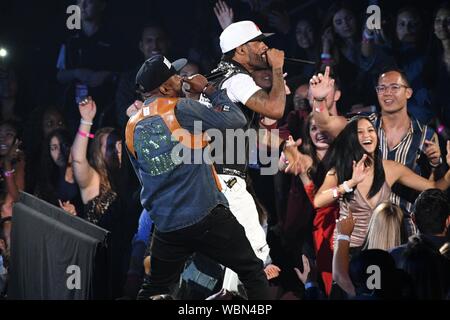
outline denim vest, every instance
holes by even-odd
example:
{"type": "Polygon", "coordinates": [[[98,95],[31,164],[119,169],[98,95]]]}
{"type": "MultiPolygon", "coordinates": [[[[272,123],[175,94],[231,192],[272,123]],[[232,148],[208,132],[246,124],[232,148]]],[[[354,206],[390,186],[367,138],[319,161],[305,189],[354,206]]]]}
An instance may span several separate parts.
{"type": "MultiPolygon", "coordinates": [[[[195,224],[208,215],[213,208],[220,204],[229,207],[226,199],[217,187],[211,165],[203,164],[189,164],[177,163],[171,156],[172,150],[179,142],[173,135],[162,118],[157,115],[140,120],[133,131],[134,147],[136,158],[131,154],[130,158],[142,184],[141,199],[141,204],[149,213],[158,231],[167,232],[178,230],[195,224]]],[[[185,99],[179,99],[175,108],[184,103],[185,99]]],[[[154,98],[144,102],[145,107],[155,100],[154,98]]]]}

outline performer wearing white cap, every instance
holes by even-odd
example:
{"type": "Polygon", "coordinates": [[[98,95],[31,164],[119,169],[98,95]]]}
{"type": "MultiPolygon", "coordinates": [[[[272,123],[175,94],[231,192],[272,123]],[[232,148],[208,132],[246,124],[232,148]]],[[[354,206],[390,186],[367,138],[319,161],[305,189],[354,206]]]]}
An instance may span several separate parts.
{"type": "MultiPolygon", "coordinates": [[[[243,130],[250,128],[255,119],[255,113],[274,119],[282,118],[284,111],[286,96],[283,76],[284,52],[276,49],[269,49],[263,40],[273,34],[264,34],[253,21],[241,21],[232,24],[225,28],[220,36],[220,45],[223,57],[218,66],[212,73],[220,72],[222,76],[214,79],[215,86],[221,89],[226,89],[230,99],[240,107],[246,116],[247,123],[243,130]],[[252,71],[268,68],[272,69],[273,81],[272,90],[268,93],[256,84],[251,75],[252,71]]],[[[246,189],[246,179],[247,164],[238,164],[234,141],[229,141],[224,137],[225,146],[222,164],[216,162],[216,166],[222,186],[222,191],[229,202],[231,210],[245,230],[247,236],[256,254],[266,265],[266,273],[269,279],[280,271],[277,266],[270,265],[271,261],[265,233],[259,222],[258,215],[254,199],[246,189]],[[226,163],[226,154],[234,151],[234,163],[226,163]]],[[[224,288],[233,291],[237,291],[237,276],[231,270],[227,269],[224,280],[224,288]]],[[[208,100],[204,95],[199,99],[204,102],[208,100]]]]}

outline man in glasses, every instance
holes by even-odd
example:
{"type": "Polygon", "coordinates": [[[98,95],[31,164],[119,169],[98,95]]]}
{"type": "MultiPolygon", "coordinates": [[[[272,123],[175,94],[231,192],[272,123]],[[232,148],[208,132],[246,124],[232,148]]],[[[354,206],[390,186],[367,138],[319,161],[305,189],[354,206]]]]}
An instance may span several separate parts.
{"type": "MultiPolygon", "coordinates": [[[[423,124],[408,114],[407,104],[413,93],[407,78],[401,70],[395,68],[391,68],[382,73],[378,79],[378,84],[375,89],[377,93],[378,100],[382,113],[371,115],[377,129],[380,142],[380,148],[384,159],[393,160],[403,164],[424,177],[429,177],[434,174],[433,178],[438,179],[445,166],[442,160],[437,136],[433,129],[423,124]]],[[[347,121],[346,117],[330,115],[326,107],[326,97],[333,88],[335,82],[329,75],[330,71],[328,66],[324,74],[319,74],[310,80],[310,93],[313,97],[312,106],[315,121],[320,130],[326,131],[335,138],[346,125],[347,121]]],[[[403,186],[393,185],[390,201],[401,206],[405,214],[406,229],[409,235],[414,234],[414,226],[409,216],[412,209],[412,205],[418,194],[414,191],[403,186]]]]}

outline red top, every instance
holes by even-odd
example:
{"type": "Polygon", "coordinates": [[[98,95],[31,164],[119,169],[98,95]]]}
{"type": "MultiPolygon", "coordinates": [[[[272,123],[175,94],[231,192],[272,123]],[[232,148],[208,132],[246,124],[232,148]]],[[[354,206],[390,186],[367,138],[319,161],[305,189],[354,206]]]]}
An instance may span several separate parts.
{"type": "MultiPolygon", "coordinates": [[[[330,241],[331,247],[333,242],[332,243],[334,229],[336,224],[336,221],[339,217],[339,203],[336,201],[331,204],[327,206],[319,208],[315,207],[316,215],[313,221],[314,232],[315,232],[321,229],[324,237],[330,241]]],[[[314,203],[315,193],[316,195],[316,188],[312,182],[304,186],[306,193],[312,204],[314,203]]],[[[320,247],[320,243],[316,243],[316,247],[320,247]]]]}

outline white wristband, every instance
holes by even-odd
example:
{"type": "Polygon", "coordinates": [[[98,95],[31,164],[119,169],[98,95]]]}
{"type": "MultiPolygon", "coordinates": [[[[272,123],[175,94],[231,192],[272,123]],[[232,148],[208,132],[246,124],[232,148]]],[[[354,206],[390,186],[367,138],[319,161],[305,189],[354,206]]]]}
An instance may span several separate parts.
{"type": "Polygon", "coordinates": [[[87,121],[83,119],[82,120],[81,118],[80,123],[87,125],[91,125],[92,127],[93,123],[88,121],[87,121]]]}
{"type": "Polygon", "coordinates": [[[353,188],[350,188],[348,185],[347,181],[344,181],[342,185],[343,185],[343,187],[346,193],[349,193],[353,191],[353,188]]]}
{"type": "Polygon", "coordinates": [[[337,241],[342,240],[344,240],[350,242],[350,236],[341,234],[338,234],[337,237],[337,241]]]}
{"type": "Polygon", "coordinates": [[[337,188],[333,188],[332,191],[333,197],[334,199],[338,198],[339,195],[338,190],[337,188]]]}

